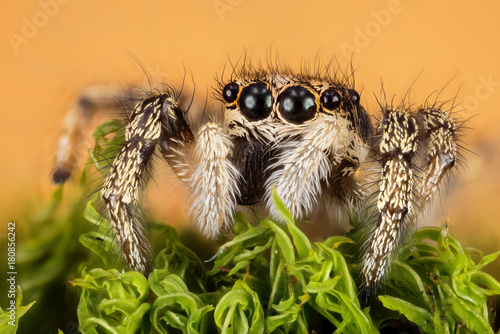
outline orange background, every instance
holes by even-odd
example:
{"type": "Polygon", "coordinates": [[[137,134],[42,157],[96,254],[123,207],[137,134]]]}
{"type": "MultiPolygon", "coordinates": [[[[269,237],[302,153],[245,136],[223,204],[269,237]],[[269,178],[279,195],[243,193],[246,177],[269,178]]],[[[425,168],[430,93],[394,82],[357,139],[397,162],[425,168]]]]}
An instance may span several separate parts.
{"type": "MultiPolygon", "coordinates": [[[[418,103],[450,82],[441,95],[442,100],[457,98],[461,118],[473,117],[467,124],[470,128],[463,138],[466,147],[474,153],[465,152],[468,167],[458,171],[458,175],[435,202],[434,215],[426,223],[440,224],[443,218],[450,217],[452,231],[472,245],[491,250],[500,250],[500,112],[500,64],[499,21],[500,3],[493,1],[480,2],[387,0],[365,2],[353,1],[259,1],[242,0],[174,1],[160,0],[130,1],[27,0],[12,2],[2,10],[0,59],[1,87],[0,157],[0,200],[2,224],[11,218],[23,224],[28,203],[45,203],[54,188],[49,179],[53,154],[66,108],[82,88],[95,83],[146,83],[144,73],[128,53],[132,53],[145,66],[154,82],[166,81],[179,87],[186,67],[188,78],[192,72],[196,83],[197,97],[201,103],[214,85],[214,76],[221,72],[228,59],[237,60],[245,51],[255,59],[265,60],[268,53],[277,54],[295,68],[319,55],[326,63],[335,55],[340,64],[347,64],[353,51],[357,89],[362,92],[362,101],[372,115],[378,112],[374,95],[379,95],[382,79],[387,94],[399,100],[422,71],[412,90],[412,101],[418,103]]],[[[185,194],[171,195],[162,189],[171,181],[159,176],[159,187],[150,186],[150,209],[155,220],[181,221],[179,205],[185,194]]]]}

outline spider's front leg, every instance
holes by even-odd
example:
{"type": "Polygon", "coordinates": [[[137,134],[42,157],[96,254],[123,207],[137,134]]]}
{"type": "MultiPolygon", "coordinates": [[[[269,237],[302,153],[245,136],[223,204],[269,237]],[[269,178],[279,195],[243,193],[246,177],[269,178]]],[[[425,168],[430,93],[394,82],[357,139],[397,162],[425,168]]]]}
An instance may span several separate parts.
{"type": "Polygon", "coordinates": [[[379,147],[382,160],[382,167],[380,185],[380,191],[378,196],[377,207],[380,214],[378,224],[371,238],[370,247],[364,261],[363,272],[363,285],[369,291],[374,289],[383,276],[393,249],[398,241],[408,215],[411,211],[412,198],[412,190],[414,181],[413,170],[413,158],[416,152],[418,132],[416,120],[407,112],[388,108],[384,113],[381,129],[382,135],[379,147]]]}
{"type": "Polygon", "coordinates": [[[150,253],[149,244],[145,237],[141,223],[137,218],[139,191],[145,182],[147,170],[156,145],[160,145],[160,151],[165,154],[170,151],[179,152],[175,148],[180,145],[185,145],[193,142],[193,136],[179,104],[169,94],[159,94],[144,100],[137,104],[131,115],[125,134],[125,145],[117,156],[107,177],[102,191],[102,195],[115,233],[124,255],[131,268],[146,274],[151,270],[149,261],[150,253]]]}
{"type": "Polygon", "coordinates": [[[456,142],[455,125],[446,112],[431,108],[419,110],[417,117],[403,110],[385,109],[381,129],[381,139],[379,147],[382,163],[380,186],[377,205],[380,214],[377,226],[371,238],[369,249],[364,260],[362,276],[363,286],[367,292],[373,291],[381,280],[388,266],[391,254],[393,250],[409,223],[416,218],[437,188],[444,175],[453,167],[456,157],[456,142]],[[427,144],[427,156],[424,160],[425,167],[415,167],[415,156],[419,143],[419,139],[423,139],[423,144],[427,144]]]}
{"type": "Polygon", "coordinates": [[[419,115],[423,121],[424,132],[427,143],[427,158],[422,177],[418,180],[418,199],[419,207],[422,208],[431,198],[444,176],[455,164],[457,157],[457,129],[455,124],[446,111],[432,108],[419,109],[419,115]]]}

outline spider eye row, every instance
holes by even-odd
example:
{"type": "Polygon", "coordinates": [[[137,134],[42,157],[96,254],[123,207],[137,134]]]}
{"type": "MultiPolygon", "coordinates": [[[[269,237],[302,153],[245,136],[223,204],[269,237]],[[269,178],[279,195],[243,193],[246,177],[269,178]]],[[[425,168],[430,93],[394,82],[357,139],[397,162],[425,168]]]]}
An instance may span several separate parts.
{"type": "MultiPolygon", "coordinates": [[[[279,112],[284,119],[289,122],[299,124],[309,120],[313,119],[317,112],[324,108],[333,111],[339,109],[342,105],[342,96],[337,90],[330,88],[322,92],[318,100],[312,91],[302,86],[291,86],[282,91],[277,99],[279,112]]],[[[266,83],[262,82],[252,83],[246,86],[240,87],[236,82],[230,82],[222,90],[223,99],[228,103],[236,103],[240,111],[248,120],[255,121],[261,120],[266,118],[271,114],[273,103],[273,99],[272,94],[266,83]]],[[[354,90],[350,89],[345,91],[344,95],[348,95],[346,101],[358,106],[360,100],[360,95],[354,90]]]]}

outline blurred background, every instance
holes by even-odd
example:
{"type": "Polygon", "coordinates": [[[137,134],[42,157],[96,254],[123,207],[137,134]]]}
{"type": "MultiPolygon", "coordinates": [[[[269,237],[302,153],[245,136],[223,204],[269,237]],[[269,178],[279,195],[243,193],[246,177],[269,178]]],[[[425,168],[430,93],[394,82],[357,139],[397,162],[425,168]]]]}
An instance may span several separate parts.
{"type": "MultiPolygon", "coordinates": [[[[497,109],[500,104],[500,25],[498,18],[500,3],[492,1],[470,3],[451,1],[376,0],[368,3],[340,1],[264,1],[232,0],[186,1],[151,0],[146,2],[126,1],[27,0],[15,2],[2,11],[0,59],[1,87],[0,157],[0,220],[3,227],[10,220],[16,220],[21,238],[32,207],[47,202],[55,188],[50,182],[53,154],[67,108],[84,88],[96,84],[148,85],[146,76],[131,54],[140,61],[153,82],[166,82],[178,87],[187,73],[187,86],[193,87],[190,77],[194,78],[198,103],[203,105],[208,94],[209,104],[218,105],[211,98],[215,75],[221,73],[228,60],[237,61],[245,52],[256,60],[266,60],[269,55],[277,55],[295,68],[318,57],[325,63],[335,57],[342,67],[353,61],[357,89],[367,110],[374,116],[378,113],[376,99],[383,85],[387,95],[399,102],[413,82],[411,101],[417,104],[441,89],[440,100],[456,99],[457,118],[468,119],[463,141],[466,168],[457,169],[457,174],[434,202],[433,210],[421,224],[440,225],[445,218],[449,218],[451,231],[466,244],[490,252],[500,250],[500,114],[497,109]]],[[[179,224],[186,219],[182,206],[187,196],[182,186],[175,186],[173,192],[165,189],[173,182],[167,169],[160,166],[156,184],[150,185],[148,208],[154,220],[179,224]]],[[[6,228],[0,230],[0,242],[5,241],[6,228]]],[[[498,261],[490,266],[500,267],[498,261]]]]}

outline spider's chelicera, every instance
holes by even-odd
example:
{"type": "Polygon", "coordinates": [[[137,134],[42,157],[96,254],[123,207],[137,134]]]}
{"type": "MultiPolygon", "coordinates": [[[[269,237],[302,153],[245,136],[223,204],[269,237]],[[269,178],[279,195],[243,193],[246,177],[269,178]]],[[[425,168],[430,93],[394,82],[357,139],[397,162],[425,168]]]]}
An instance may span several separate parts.
{"type": "MultiPolygon", "coordinates": [[[[188,187],[192,194],[191,212],[195,223],[206,237],[213,238],[232,227],[232,216],[239,205],[246,206],[261,205],[266,207],[273,217],[280,219],[271,197],[273,185],[296,219],[305,218],[320,210],[335,216],[352,208],[372,203],[377,215],[363,263],[362,284],[368,290],[375,288],[382,278],[394,249],[409,223],[413,222],[437,188],[446,173],[454,166],[457,155],[457,128],[448,111],[437,104],[414,108],[404,103],[398,106],[382,105],[380,123],[375,130],[361,102],[360,94],[355,89],[351,75],[333,75],[326,69],[318,74],[295,73],[287,68],[255,69],[241,68],[234,71],[230,79],[220,82],[216,94],[225,107],[223,120],[208,122],[194,129],[176,95],[169,90],[150,94],[132,107],[125,133],[125,144],[115,159],[102,190],[102,196],[118,241],[131,268],[146,274],[150,271],[149,247],[136,214],[140,188],[152,156],[156,150],[171,168],[188,187]]],[[[54,181],[63,182],[68,178],[74,165],[73,155],[69,154],[79,140],[80,117],[86,118],[101,107],[111,103],[110,96],[122,95],[115,92],[90,90],[81,98],[67,118],[67,129],[61,138],[54,181]]]]}

